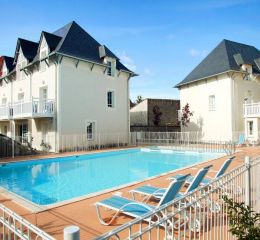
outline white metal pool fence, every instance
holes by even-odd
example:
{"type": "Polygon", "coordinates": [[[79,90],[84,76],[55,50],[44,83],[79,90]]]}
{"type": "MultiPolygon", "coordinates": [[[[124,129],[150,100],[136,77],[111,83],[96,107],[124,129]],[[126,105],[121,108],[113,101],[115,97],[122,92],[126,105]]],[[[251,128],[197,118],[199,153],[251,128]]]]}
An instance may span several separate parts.
{"type": "Polygon", "coordinates": [[[72,152],[87,151],[113,148],[141,146],[162,146],[165,148],[169,148],[176,150],[187,151],[185,150],[208,152],[225,152],[228,154],[234,153],[236,149],[236,142],[228,141],[208,140],[202,140],[200,132],[132,132],[128,134],[119,132],[117,133],[97,133],[92,135],[80,134],[72,134],[62,135],[58,137],[53,134],[44,136],[42,140],[40,136],[37,138],[33,138],[29,137],[29,134],[23,137],[19,136],[14,137],[16,141],[12,141],[10,138],[2,137],[0,135],[0,158],[39,154],[48,154],[51,152],[55,152],[55,143],[57,144],[58,152],[62,153],[65,152],[72,152]]]}
{"type": "MultiPolygon", "coordinates": [[[[236,239],[229,231],[230,226],[227,206],[222,197],[225,195],[237,202],[244,202],[256,212],[260,213],[260,189],[259,185],[260,175],[260,157],[251,160],[247,156],[244,164],[232,170],[227,174],[196,190],[153,211],[140,218],[135,219],[95,239],[101,240],[108,239],[126,240],[143,239],[165,240],[170,239],[209,239],[214,240],[231,239],[236,239]]],[[[55,239],[23,218],[1,204],[0,205],[0,239],[7,240],[33,240],[53,240],[55,239]]],[[[64,239],[68,239],[79,240],[79,231],[77,231],[74,238],[71,232],[66,236],[64,230],[64,239]]]]}
{"type": "Polygon", "coordinates": [[[0,204],[0,239],[3,240],[54,240],[54,238],[29,222],[14,212],[4,206],[4,205],[0,204]]]}
{"type": "Polygon", "coordinates": [[[193,192],[158,209],[140,218],[135,219],[97,238],[98,240],[109,239],[152,239],[156,240],[163,239],[210,239],[215,240],[232,239],[236,239],[229,231],[229,221],[227,204],[221,199],[225,194],[228,198],[232,198],[236,202],[244,202],[253,208],[256,212],[260,213],[260,191],[259,182],[260,178],[259,174],[260,170],[260,157],[250,161],[247,156],[245,164],[234,169],[222,177],[214,180],[208,185],[199,188],[193,192]]]}
{"type": "Polygon", "coordinates": [[[212,152],[225,152],[228,154],[233,154],[235,151],[237,146],[236,142],[231,141],[211,140],[201,140],[201,132],[132,132],[131,135],[131,141],[132,145],[162,146],[165,148],[170,148],[174,150],[178,150],[182,151],[189,150],[193,151],[212,152]]]}

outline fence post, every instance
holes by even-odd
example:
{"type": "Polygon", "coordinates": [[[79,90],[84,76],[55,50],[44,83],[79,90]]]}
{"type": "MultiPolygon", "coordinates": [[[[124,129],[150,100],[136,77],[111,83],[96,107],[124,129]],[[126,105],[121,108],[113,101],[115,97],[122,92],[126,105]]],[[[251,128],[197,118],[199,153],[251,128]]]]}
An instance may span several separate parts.
{"type": "Polygon", "coordinates": [[[80,240],[80,228],[77,226],[71,226],[64,228],[64,240],[80,240]]]}
{"type": "Polygon", "coordinates": [[[247,156],[245,158],[245,165],[246,169],[245,176],[245,203],[247,206],[251,206],[251,169],[250,158],[251,157],[247,156]]]}

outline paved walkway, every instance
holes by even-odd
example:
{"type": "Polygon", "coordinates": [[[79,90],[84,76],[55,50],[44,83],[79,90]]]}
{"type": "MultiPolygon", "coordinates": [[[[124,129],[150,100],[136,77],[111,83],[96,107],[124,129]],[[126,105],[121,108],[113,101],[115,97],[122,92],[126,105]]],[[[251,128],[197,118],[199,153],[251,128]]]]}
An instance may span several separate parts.
{"type": "MultiPolygon", "coordinates": [[[[31,222],[57,239],[63,239],[63,230],[66,226],[73,225],[78,225],[81,230],[81,239],[83,240],[92,239],[126,222],[131,220],[131,218],[121,215],[112,226],[104,226],[100,224],[98,220],[94,203],[111,196],[114,192],[104,194],[58,207],[42,212],[36,214],[31,212],[19,205],[11,199],[0,194],[0,202],[9,208],[13,210],[31,222]]],[[[244,163],[245,156],[255,157],[260,155],[260,147],[244,147],[236,154],[236,157],[229,168],[229,170],[244,163]]],[[[166,179],[173,173],[147,181],[142,182],[141,184],[136,184],[129,187],[118,190],[123,193],[123,196],[130,197],[129,190],[141,185],[148,184],[161,187],[167,187],[170,181],[166,179]]],[[[209,175],[214,176],[216,169],[217,171],[223,162],[228,157],[223,157],[210,162],[213,166],[212,171],[209,172],[209,175]]],[[[176,173],[196,173],[196,170],[209,163],[198,164],[197,167],[180,171],[176,171],[176,173]]]]}

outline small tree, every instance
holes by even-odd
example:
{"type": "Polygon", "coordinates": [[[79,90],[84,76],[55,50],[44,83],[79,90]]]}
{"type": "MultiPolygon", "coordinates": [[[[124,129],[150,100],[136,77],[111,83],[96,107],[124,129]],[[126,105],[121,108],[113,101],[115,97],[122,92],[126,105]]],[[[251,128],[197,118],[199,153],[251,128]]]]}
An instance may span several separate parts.
{"type": "Polygon", "coordinates": [[[136,104],[137,104],[141,103],[143,100],[143,99],[141,95],[139,95],[138,97],[137,95],[136,104]]]}
{"type": "Polygon", "coordinates": [[[259,223],[260,219],[260,215],[259,213],[255,213],[250,207],[245,205],[245,203],[240,203],[234,202],[234,200],[233,199],[229,199],[227,196],[223,196],[223,200],[227,205],[230,228],[229,231],[234,235],[236,236],[238,240],[260,240],[260,225],[259,223]]]}
{"type": "Polygon", "coordinates": [[[157,105],[153,107],[153,111],[154,117],[153,122],[155,126],[158,126],[161,120],[161,118],[162,112],[161,112],[159,107],[157,105]]]}
{"type": "Polygon", "coordinates": [[[190,117],[193,116],[193,112],[190,111],[189,104],[187,103],[182,109],[181,122],[182,126],[187,127],[189,122],[190,122],[190,117]]]}

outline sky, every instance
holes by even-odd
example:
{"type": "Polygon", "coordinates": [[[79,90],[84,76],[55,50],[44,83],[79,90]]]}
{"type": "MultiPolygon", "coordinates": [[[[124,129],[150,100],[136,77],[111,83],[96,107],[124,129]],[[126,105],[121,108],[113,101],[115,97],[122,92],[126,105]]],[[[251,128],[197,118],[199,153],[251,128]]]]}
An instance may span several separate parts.
{"type": "Polygon", "coordinates": [[[260,48],[260,0],[181,0],[109,0],[90,0],[71,0],[67,1],[57,0],[47,0],[43,1],[31,0],[0,0],[1,12],[0,55],[14,56],[17,38],[21,37],[32,41],[39,41],[41,30],[52,32],[64,25],[74,20],[96,39],[99,43],[104,44],[114,52],[128,68],[140,75],[130,79],[130,97],[134,102],[139,94],[144,98],[158,98],[179,99],[179,92],[174,86],[185,78],[203,58],[224,39],[245,43],[260,48]]]}

